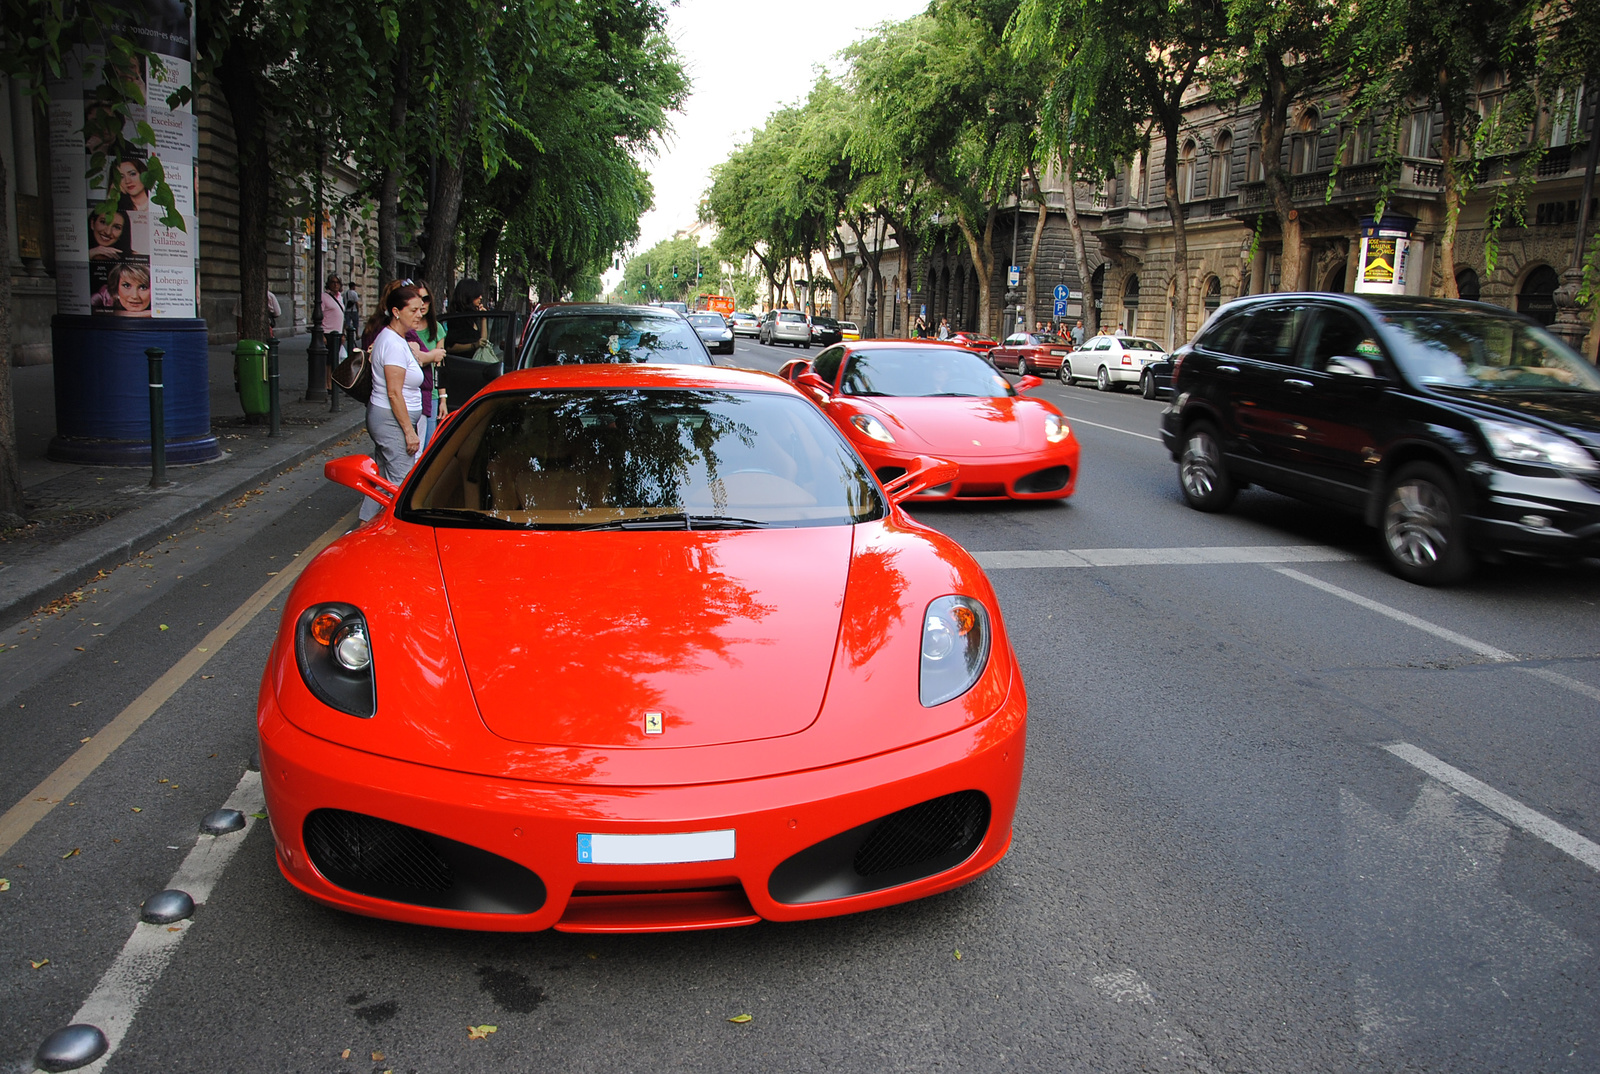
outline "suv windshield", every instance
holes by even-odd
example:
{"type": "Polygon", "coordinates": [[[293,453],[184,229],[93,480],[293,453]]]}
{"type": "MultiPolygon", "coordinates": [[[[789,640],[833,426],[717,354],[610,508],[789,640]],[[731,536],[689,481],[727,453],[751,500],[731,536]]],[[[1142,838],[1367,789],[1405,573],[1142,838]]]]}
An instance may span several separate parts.
{"type": "Polygon", "coordinates": [[[656,313],[593,313],[550,317],[541,320],[530,348],[529,367],[569,364],[645,362],[707,365],[711,362],[692,327],[681,317],[656,313]]]}
{"type": "Polygon", "coordinates": [[[421,524],[481,528],[572,529],[668,529],[792,527],[851,524],[881,517],[883,506],[869,473],[832,424],[805,399],[771,392],[628,388],[505,392],[485,396],[449,425],[398,511],[400,519],[421,524]]]}
{"type": "Polygon", "coordinates": [[[968,351],[953,347],[929,347],[857,351],[850,354],[841,387],[845,394],[906,397],[948,396],[1003,397],[1015,394],[1009,383],[984,360],[968,351]]]}
{"type": "Polygon", "coordinates": [[[1466,310],[1425,310],[1388,313],[1385,320],[1402,332],[1406,345],[1397,349],[1396,360],[1410,379],[1427,386],[1497,391],[1516,390],[1554,390],[1600,392],[1600,374],[1542,328],[1523,320],[1466,310]]]}

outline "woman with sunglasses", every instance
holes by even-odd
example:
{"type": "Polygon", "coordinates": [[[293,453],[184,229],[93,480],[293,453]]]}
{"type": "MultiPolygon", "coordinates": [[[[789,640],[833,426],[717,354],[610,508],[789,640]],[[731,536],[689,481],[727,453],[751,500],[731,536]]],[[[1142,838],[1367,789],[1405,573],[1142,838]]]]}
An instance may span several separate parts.
{"type": "MultiPolygon", "coordinates": [[[[387,290],[378,312],[373,317],[383,323],[371,340],[372,390],[367,409],[367,427],[374,443],[373,457],[383,477],[397,485],[408,475],[422,446],[416,426],[421,417],[422,370],[406,337],[422,325],[426,307],[414,286],[402,285],[387,290]]],[[[370,497],[364,500],[359,516],[363,522],[376,516],[383,507],[370,497]]]]}
{"type": "Polygon", "coordinates": [[[425,282],[419,280],[415,285],[420,296],[427,305],[424,321],[417,331],[417,342],[412,344],[419,363],[423,366],[421,439],[424,448],[432,432],[445,415],[440,402],[441,366],[445,353],[442,342],[446,331],[439,323],[436,306],[432,301],[429,289],[425,282]]]}

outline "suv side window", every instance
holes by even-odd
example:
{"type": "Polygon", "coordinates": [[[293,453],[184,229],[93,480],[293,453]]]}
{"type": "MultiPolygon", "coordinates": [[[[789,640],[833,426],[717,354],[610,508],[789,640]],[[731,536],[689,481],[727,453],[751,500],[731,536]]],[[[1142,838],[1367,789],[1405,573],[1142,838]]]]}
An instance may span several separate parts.
{"type": "Polygon", "coordinates": [[[846,350],[843,345],[836,345],[823,351],[813,362],[813,371],[831,386],[836,383],[841,362],[846,350]]]}
{"type": "Polygon", "coordinates": [[[1294,348],[1299,329],[1306,319],[1307,308],[1298,304],[1277,306],[1259,307],[1246,311],[1245,322],[1231,352],[1239,357],[1257,361],[1287,365],[1295,364],[1296,355],[1294,348]]]}
{"type": "Polygon", "coordinates": [[[1329,307],[1319,310],[1315,320],[1307,331],[1302,348],[1302,364],[1320,372],[1336,372],[1365,377],[1380,377],[1384,375],[1386,365],[1376,332],[1359,316],[1349,311],[1329,307]]]}

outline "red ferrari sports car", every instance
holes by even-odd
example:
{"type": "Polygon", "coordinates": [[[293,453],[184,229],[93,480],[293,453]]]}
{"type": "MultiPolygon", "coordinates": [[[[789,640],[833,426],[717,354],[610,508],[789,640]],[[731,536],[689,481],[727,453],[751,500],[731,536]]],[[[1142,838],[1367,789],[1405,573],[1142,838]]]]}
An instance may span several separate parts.
{"type": "Polygon", "coordinates": [[[813,363],[799,358],[784,365],[778,375],[808,390],[883,481],[892,481],[910,470],[919,456],[930,455],[956,462],[959,472],[956,481],[934,485],[916,494],[918,500],[961,499],[1060,499],[1074,492],[1080,449],[1068,422],[1052,404],[1021,394],[1043,383],[1036,377],[1024,377],[1014,389],[985,359],[969,351],[942,343],[878,340],[838,345],[820,354],[813,363]]]}
{"type": "Polygon", "coordinates": [[[280,870],[311,898],[350,912],[469,930],[621,932],[701,929],[844,914],[920,898],[974,880],[1006,853],[1025,752],[1026,691],[988,579],[960,545],[906,516],[898,501],[955,475],[951,463],[923,457],[883,485],[803,394],[767,374],[710,367],[570,364],[509,373],[445,421],[403,486],[390,486],[363,455],[329,462],[328,476],[385,503],[382,513],[317,556],[290,592],[257,704],[262,767],[280,870]]]}

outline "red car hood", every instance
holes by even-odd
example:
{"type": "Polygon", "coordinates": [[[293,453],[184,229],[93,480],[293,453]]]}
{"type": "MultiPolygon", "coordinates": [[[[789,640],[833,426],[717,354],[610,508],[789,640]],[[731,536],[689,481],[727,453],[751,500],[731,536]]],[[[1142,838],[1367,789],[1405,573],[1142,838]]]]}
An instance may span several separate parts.
{"type": "Polygon", "coordinates": [[[744,741],[795,734],[814,722],[823,701],[838,635],[851,555],[852,528],[841,526],[747,531],[539,532],[508,542],[506,531],[438,530],[440,565],[469,680],[483,720],[494,733],[512,741],[563,746],[672,748],[744,741]],[[661,713],[661,733],[646,734],[646,713],[661,713]]]}
{"type": "Polygon", "coordinates": [[[1031,441],[1043,442],[1042,418],[1030,413],[1039,407],[1035,401],[1014,397],[877,397],[866,400],[892,421],[891,430],[898,441],[916,444],[920,450],[947,457],[979,457],[1008,455],[1030,446],[1031,441]]]}

